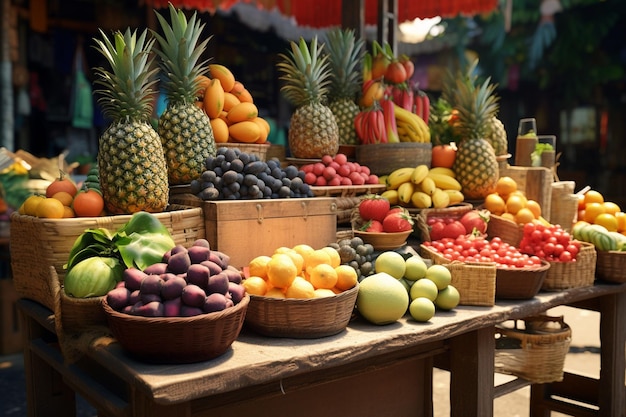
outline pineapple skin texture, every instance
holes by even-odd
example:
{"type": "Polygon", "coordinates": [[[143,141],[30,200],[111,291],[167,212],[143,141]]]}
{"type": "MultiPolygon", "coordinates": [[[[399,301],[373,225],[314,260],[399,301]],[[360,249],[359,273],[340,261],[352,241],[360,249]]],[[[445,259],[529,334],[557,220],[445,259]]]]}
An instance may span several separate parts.
{"type": "Polygon", "coordinates": [[[461,185],[461,190],[466,199],[471,200],[480,200],[485,198],[489,194],[495,192],[499,174],[498,162],[493,148],[486,139],[463,139],[459,145],[453,168],[457,179],[461,185]]]}
{"type": "Polygon", "coordinates": [[[339,130],[333,114],[329,108],[320,104],[309,104],[298,108],[291,117],[288,135],[289,148],[293,157],[305,159],[312,158],[320,158],[325,155],[329,155],[333,156],[339,151],[339,130]]]}
{"type": "Polygon", "coordinates": [[[111,124],[99,139],[98,165],[100,182],[106,211],[111,214],[130,214],[141,211],[155,213],[164,212],[168,204],[169,188],[165,160],[161,143],[159,136],[149,124],[138,122],[125,123],[121,122],[111,124]]]}
{"type": "Polygon", "coordinates": [[[207,157],[216,155],[216,147],[214,137],[209,118],[203,110],[193,104],[169,105],[160,117],[158,130],[160,135],[167,168],[168,181],[170,185],[177,185],[188,184],[193,180],[199,178],[204,170],[204,164],[207,157]]]}
{"type": "Polygon", "coordinates": [[[347,99],[332,102],[329,107],[334,115],[337,123],[339,135],[339,145],[358,145],[358,139],[354,125],[354,119],[360,110],[358,106],[354,101],[347,99]]]}

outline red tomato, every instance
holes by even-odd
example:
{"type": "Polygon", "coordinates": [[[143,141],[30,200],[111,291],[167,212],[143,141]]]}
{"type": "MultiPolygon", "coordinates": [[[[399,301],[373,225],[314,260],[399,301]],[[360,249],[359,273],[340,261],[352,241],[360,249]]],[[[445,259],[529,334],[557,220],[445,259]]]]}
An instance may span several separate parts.
{"type": "Polygon", "coordinates": [[[389,213],[390,208],[390,204],[388,200],[384,198],[377,196],[370,197],[364,197],[359,204],[358,208],[359,214],[364,221],[375,220],[382,222],[387,214],[389,213]]]}
{"type": "Polygon", "coordinates": [[[399,84],[405,82],[407,79],[407,73],[404,65],[397,60],[393,60],[387,67],[384,75],[384,79],[389,82],[393,84],[399,84]]]}
{"type": "Polygon", "coordinates": [[[481,233],[486,233],[487,229],[487,224],[486,217],[481,214],[478,210],[470,210],[461,217],[460,221],[465,228],[467,234],[471,234],[475,230],[481,233]]]}
{"type": "Polygon", "coordinates": [[[432,148],[431,165],[433,167],[441,167],[452,168],[456,157],[456,152],[455,148],[450,145],[437,145],[432,148]]]}
{"type": "Polygon", "coordinates": [[[403,213],[393,213],[386,216],[382,222],[383,226],[383,231],[389,233],[400,232],[412,230],[413,226],[413,222],[409,216],[403,213]]]}

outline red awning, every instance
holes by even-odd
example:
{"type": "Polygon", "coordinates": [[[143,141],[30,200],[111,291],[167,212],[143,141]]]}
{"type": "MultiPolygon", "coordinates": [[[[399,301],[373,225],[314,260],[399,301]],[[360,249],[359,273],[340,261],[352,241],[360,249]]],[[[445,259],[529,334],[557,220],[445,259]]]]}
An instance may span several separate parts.
{"type": "MultiPolygon", "coordinates": [[[[277,8],[283,14],[294,18],[299,26],[305,26],[317,28],[341,25],[341,14],[342,2],[338,0],[142,0],[149,6],[156,8],[167,8],[170,1],[175,7],[214,13],[217,9],[227,10],[237,3],[245,3],[254,4],[260,8],[270,10],[277,8]]],[[[459,14],[472,15],[494,11],[498,4],[498,0],[398,0],[398,22],[403,22],[420,18],[428,18],[437,16],[448,17],[453,17],[459,14]]],[[[365,0],[366,6],[365,20],[367,25],[377,25],[378,0],[365,0]]]]}

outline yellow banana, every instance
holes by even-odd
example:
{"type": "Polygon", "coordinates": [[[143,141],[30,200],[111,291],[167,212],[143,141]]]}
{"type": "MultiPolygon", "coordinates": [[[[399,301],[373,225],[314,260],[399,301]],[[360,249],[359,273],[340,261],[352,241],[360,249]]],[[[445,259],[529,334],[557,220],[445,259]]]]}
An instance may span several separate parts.
{"type": "Polygon", "coordinates": [[[411,126],[409,124],[398,121],[397,126],[398,134],[402,136],[400,139],[404,138],[404,142],[420,142],[421,138],[418,131],[417,131],[411,126]]]}
{"type": "Polygon", "coordinates": [[[411,168],[407,167],[408,168],[399,168],[390,173],[387,178],[387,189],[393,190],[397,190],[402,183],[409,182],[415,168],[411,168]]]}
{"type": "Polygon", "coordinates": [[[427,194],[432,196],[434,193],[437,187],[434,180],[430,177],[426,176],[420,185],[421,186],[421,190],[427,194]]]}
{"type": "Polygon", "coordinates": [[[420,117],[418,116],[416,119],[416,123],[419,127],[421,130],[422,135],[421,136],[423,140],[424,143],[428,143],[431,141],[430,134],[430,130],[428,126],[424,120],[420,117]]]}
{"type": "Polygon", "coordinates": [[[448,194],[450,202],[449,203],[450,205],[457,204],[458,204],[464,201],[464,196],[461,191],[460,191],[448,189],[443,191],[448,194]]]}
{"type": "Polygon", "coordinates": [[[439,188],[437,188],[433,194],[432,197],[433,208],[444,208],[449,206],[450,202],[449,196],[446,192],[439,188]]]}
{"type": "Polygon", "coordinates": [[[447,175],[453,178],[456,178],[455,172],[450,168],[442,167],[434,167],[430,168],[429,173],[447,175]]]}
{"type": "Polygon", "coordinates": [[[431,196],[425,193],[420,191],[415,191],[411,197],[411,201],[414,207],[422,209],[431,207],[432,203],[432,201],[431,196]]]}
{"type": "Polygon", "coordinates": [[[386,181],[388,176],[386,175],[382,175],[378,177],[378,183],[381,184],[382,184],[386,185],[386,181]]]}
{"type": "Polygon", "coordinates": [[[456,179],[449,176],[441,174],[429,173],[428,177],[432,178],[438,188],[454,190],[461,191],[461,185],[456,179]]]}
{"type": "Polygon", "coordinates": [[[414,132],[419,133],[418,138],[419,136],[421,140],[425,131],[423,127],[425,123],[420,117],[413,113],[395,104],[395,113],[397,124],[406,125],[412,128],[414,132]],[[421,120],[421,124],[418,122],[421,120]]]}
{"type": "Polygon", "coordinates": [[[381,195],[381,197],[387,199],[391,205],[398,205],[399,203],[399,198],[398,191],[396,190],[385,190],[381,195]]]}
{"type": "Polygon", "coordinates": [[[414,184],[410,181],[401,184],[398,189],[398,199],[400,205],[406,206],[411,204],[411,197],[414,191],[414,184]]]}
{"type": "Polygon", "coordinates": [[[415,169],[411,177],[411,182],[416,185],[421,183],[428,174],[429,173],[429,169],[427,165],[423,164],[422,165],[418,165],[415,169]]]}

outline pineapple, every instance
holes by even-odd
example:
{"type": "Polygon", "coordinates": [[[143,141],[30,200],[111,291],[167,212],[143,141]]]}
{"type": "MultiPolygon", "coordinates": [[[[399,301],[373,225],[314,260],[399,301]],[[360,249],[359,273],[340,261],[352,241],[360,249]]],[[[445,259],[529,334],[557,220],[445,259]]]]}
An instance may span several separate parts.
{"type": "Polygon", "coordinates": [[[498,118],[494,116],[488,122],[488,133],[487,139],[490,143],[494,149],[496,156],[499,156],[508,154],[508,143],[506,131],[504,125],[498,118]]]}
{"type": "Polygon", "coordinates": [[[298,158],[320,158],[325,155],[334,155],[338,152],[339,142],[338,126],[331,110],[325,104],[329,90],[330,78],[328,55],[320,55],[323,45],[318,46],[317,36],[311,40],[310,48],[302,37],[298,43],[292,41],[289,55],[279,53],[278,69],[284,74],[279,78],[286,83],[280,88],[283,96],[297,108],[291,117],[288,135],[288,143],[292,156],[298,158]]]}
{"type": "Polygon", "coordinates": [[[328,48],[329,61],[331,70],[331,81],[329,95],[329,107],[335,117],[339,131],[339,144],[354,145],[358,144],[358,140],[354,126],[354,119],[360,109],[356,102],[356,97],[359,92],[361,83],[361,74],[358,67],[363,58],[364,52],[364,42],[361,38],[355,40],[354,30],[336,28],[328,31],[326,44],[328,48]]]}
{"type": "MultiPolygon", "coordinates": [[[[476,85],[475,77],[469,75],[464,77],[459,77],[456,81],[456,89],[452,92],[454,99],[453,103],[458,112],[458,125],[457,130],[461,138],[458,148],[453,169],[462,187],[462,192],[467,199],[482,199],[495,190],[499,174],[497,158],[493,148],[486,138],[490,122],[498,110],[498,98],[494,95],[495,85],[490,84],[490,79],[485,80],[481,85],[476,85]]],[[[472,74],[476,63],[470,67],[468,74],[472,74]]]]}
{"type": "Polygon", "coordinates": [[[150,51],[154,43],[154,39],[146,41],[146,30],[137,38],[137,32],[127,29],[124,34],[115,31],[113,43],[101,30],[102,40],[95,39],[97,49],[107,60],[111,66],[111,72],[101,68],[94,68],[98,79],[94,82],[102,89],[96,89],[103,112],[112,122],[99,139],[98,165],[100,185],[107,213],[115,214],[131,214],[139,211],[156,212],[164,211],[168,203],[169,188],[166,163],[160,138],[149,122],[152,112],[152,87],[156,81],[154,77],[157,70],[152,68],[153,58],[149,58],[150,51]]]}
{"type": "Polygon", "coordinates": [[[161,59],[161,68],[164,75],[163,86],[167,101],[167,107],[159,119],[158,130],[162,142],[168,169],[169,185],[189,184],[192,180],[199,178],[204,170],[204,163],[207,158],[216,154],[216,146],[209,118],[203,110],[195,104],[197,91],[200,85],[199,75],[203,75],[209,70],[206,61],[198,62],[205,50],[210,37],[199,43],[199,38],[204,26],[198,19],[195,12],[188,22],[182,10],[177,10],[169,3],[170,25],[157,11],[156,13],[163,35],[153,32],[161,48],[156,51],[161,59]]]}

